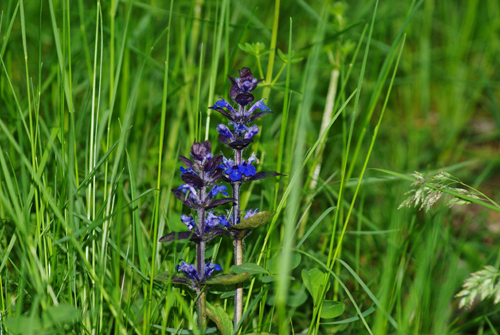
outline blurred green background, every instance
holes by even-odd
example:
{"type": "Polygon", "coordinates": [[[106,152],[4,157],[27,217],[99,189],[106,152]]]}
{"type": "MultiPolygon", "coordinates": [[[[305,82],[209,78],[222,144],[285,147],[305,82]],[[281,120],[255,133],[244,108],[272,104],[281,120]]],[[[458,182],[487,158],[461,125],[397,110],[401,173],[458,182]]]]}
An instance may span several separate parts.
{"type": "MultiPolygon", "coordinates": [[[[282,171],[288,176],[244,185],[242,208],[272,210],[282,206],[273,227],[260,227],[245,240],[245,260],[267,268],[267,260],[282,253],[285,260],[278,282],[267,284],[258,277],[245,285],[249,301],[268,288],[249,312],[242,331],[278,333],[280,324],[286,323],[289,334],[499,334],[500,308],[492,299],[478,300],[469,308],[459,310],[456,295],[470,274],[488,265],[499,266],[500,213],[476,204],[448,207],[440,200],[427,212],[412,208],[398,209],[411,183],[371,168],[383,169],[407,175],[419,171],[430,176],[444,170],[498,202],[500,198],[500,72],[500,4],[497,0],[353,1],[172,1],[168,1],[2,0],[0,27],[0,167],[0,329],[6,333],[61,334],[159,333],[193,327],[193,304],[188,289],[150,280],[152,276],[172,269],[183,259],[194,261],[193,244],[156,244],[161,235],[184,228],[178,217],[189,212],[169,191],[181,184],[177,154],[188,156],[193,140],[211,139],[214,153],[232,154],[217,139],[216,125],[226,120],[209,110],[219,96],[229,99],[228,74],[236,78],[241,67],[250,67],[257,78],[266,79],[255,92],[256,99],[264,98],[274,113],[256,122],[262,130],[245,156],[256,150],[260,161],[257,169],[282,171]],[[324,212],[328,211],[303,242],[300,250],[331,267],[346,288],[331,276],[323,299],[345,303],[344,313],[333,319],[318,317],[318,305],[303,281],[304,273],[316,268],[326,273],[316,260],[303,254],[300,265],[292,270],[292,250],[324,212]],[[307,161],[306,156],[332,117],[359,87],[307,161]],[[361,311],[370,311],[363,321],[329,324],[357,316],[357,311],[346,291],[350,293],[361,311]],[[334,255],[354,270],[355,277],[342,262],[331,263],[334,255]],[[390,82],[402,47],[398,68],[390,82]],[[381,126],[375,127],[384,109],[381,126]]],[[[216,238],[207,253],[228,272],[233,258],[231,241],[216,238]]],[[[220,294],[235,288],[215,287],[207,299],[232,314],[232,298],[220,294]]]]}

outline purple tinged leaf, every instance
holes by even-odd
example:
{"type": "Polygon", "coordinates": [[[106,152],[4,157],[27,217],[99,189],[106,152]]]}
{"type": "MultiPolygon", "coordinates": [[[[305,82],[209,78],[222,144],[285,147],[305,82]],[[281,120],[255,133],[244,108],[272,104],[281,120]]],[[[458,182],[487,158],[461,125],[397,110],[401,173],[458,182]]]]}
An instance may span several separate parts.
{"type": "Polygon", "coordinates": [[[219,134],[218,139],[219,137],[219,139],[222,143],[227,145],[229,142],[230,141],[229,138],[228,138],[223,135],[219,134]]]}
{"type": "Polygon", "coordinates": [[[253,102],[255,98],[254,97],[252,94],[248,93],[242,93],[237,95],[232,99],[239,104],[239,105],[244,106],[248,105],[253,102]]]}
{"type": "Polygon", "coordinates": [[[236,199],[234,198],[226,198],[222,199],[219,199],[214,201],[209,204],[206,208],[211,208],[228,203],[236,201],[236,199]]]}
{"type": "Polygon", "coordinates": [[[171,189],[172,193],[176,196],[177,199],[181,201],[186,205],[191,208],[196,210],[197,209],[199,208],[199,205],[193,202],[189,196],[180,189],[171,189]]]}
{"type": "Polygon", "coordinates": [[[181,178],[185,183],[190,185],[194,187],[199,189],[203,187],[203,180],[199,177],[195,175],[189,174],[183,174],[181,177],[181,178]]]}
{"type": "Polygon", "coordinates": [[[231,84],[237,86],[237,83],[233,77],[229,75],[226,76],[230,79],[228,80],[230,80],[231,84]]]}
{"type": "Polygon", "coordinates": [[[253,140],[251,139],[246,139],[242,140],[238,140],[231,142],[228,144],[231,148],[239,150],[244,148],[248,146],[249,144],[253,142],[253,140]]]}
{"type": "Polygon", "coordinates": [[[204,235],[204,239],[208,240],[220,235],[224,235],[230,237],[231,237],[231,234],[225,229],[217,227],[216,227],[212,229],[210,233],[204,235]],[[208,236],[208,239],[207,238],[208,236]]]}
{"type": "Polygon", "coordinates": [[[164,236],[159,239],[159,242],[164,243],[171,242],[177,240],[182,240],[189,239],[190,241],[197,242],[201,241],[201,239],[198,235],[193,232],[174,232],[168,234],[164,236]]]}
{"type": "Polygon", "coordinates": [[[248,181],[253,181],[262,179],[270,177],[280,176],[284,176],[285,175],[272,171],[263,171],[256,173],[256,174],[247,180],[248,181]]]}
{"type": "Polygon", "coordinates": [[[205,163],[204,168],[205,172],[211,172],[217,168],[218,168],[223,159],[223,155],[219,155],[212,158],[212,159],[205,163]]]}
{"type": "Polygon", "coordinates": [[[231,121],[234,121],[234,117],[229,113],[224,110],[225,109],[219,108],[214,108],[208,107],[211,109],[215,110],[225,116],[231,121]]]}
{"type": "Polygon", "coordinates": [[[186,165],[187,165],[189,169],[191,167],[193,166],[193,162],[187,158],[183,156],[179,155],[179,159],[186,165]]]}

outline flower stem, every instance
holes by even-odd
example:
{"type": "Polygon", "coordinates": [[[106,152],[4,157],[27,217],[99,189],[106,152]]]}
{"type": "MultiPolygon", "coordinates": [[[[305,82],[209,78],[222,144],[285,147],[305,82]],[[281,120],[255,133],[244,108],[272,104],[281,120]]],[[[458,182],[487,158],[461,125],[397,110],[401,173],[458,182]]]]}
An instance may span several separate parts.
{"type": "MultiPolygon", "coordinates": [[[[203,290],[202,292],[198,294],[197,306],[198,320],[198,328],[201,330],[206,329],[206,294],[203,290]]],[[[206,242],[202,241],[197,244],[196,249],[197,260],[196,261],[197,271],[201,281],[205,278],[205,256],[206,242]]],[[[206,212],[204,207],[198,209],[198,232],[200,236],[203,236],[205,228],[205,222],[206,212]]],[[[206,187],[202,187],[200,191],[200,199],[204,200],[206,196],[206,187]]]]}
{"type": "MultiPolygon", "coordinates": [[[[240,283],[236,285],[235,296],[234,319],[234,327],[236,327],[240,320],[243,312],[243,285],[244,284],[240,283]]],[[[240,195],[240,190],[241,182],[237,181],[232,183],[233,193],[233,197],[236,199],[233,203],[233,224],[237,224],[240,211],[239,205],[240,195]]],[[[234,251],[235,259],[234,261],[236,266],[243,264],[243,248],[242,239],[236,239],[234,242],[234,251]]],[[[242,149],[235,151],[235,164],[238,165],[242,164],[242,149]]]]}

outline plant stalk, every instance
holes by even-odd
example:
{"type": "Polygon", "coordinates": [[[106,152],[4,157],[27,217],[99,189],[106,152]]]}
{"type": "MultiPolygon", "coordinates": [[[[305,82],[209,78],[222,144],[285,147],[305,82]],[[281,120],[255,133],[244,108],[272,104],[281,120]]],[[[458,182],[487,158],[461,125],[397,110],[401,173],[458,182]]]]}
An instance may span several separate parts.
{"type": "MultiPolygon", "coordinates": [[[[206,329],[206,295],[205,291],[201,291],[196,293],[198,293],[197,305],[198,321],[198,328],[201,330],[206,329]]],[[[196,262],[197,270],[200,280],[205,280],[205,256],[206,242],[202,241],[197,244],[196,249],[196,255],[197,259],[196,262]]],[[[205,229],[205,225],[206,211],[203,207],[198,210],[198,232],[200,236],[203,236],[205,229]]],[[[206,187],[202,187],[200,191],[200,199],[204,202],[206,195],[206,187]]]]}
{"type": "MultiPolygon", "coordinates": [[[[236,284],[235,294],[234,317],[234,327],[236,327],[240,320],[242,316],[243,310],[243,285],[243,283],[236,284]]],[[[237,224],[240,211],[239,203],[240,197],[240,190],[241,182],[237,181],[236,182],[232,182],[233,196],[236,199],[233,203],[233,224],[237,224]]],[[[237,238],[234,242],[234,246],[235,266],[243,264],[243,246],[242,239],[237,238]]],[[[242,150],[240,149],[235,150],[235,164],[238,165],[242,163],[242,150]]]]}

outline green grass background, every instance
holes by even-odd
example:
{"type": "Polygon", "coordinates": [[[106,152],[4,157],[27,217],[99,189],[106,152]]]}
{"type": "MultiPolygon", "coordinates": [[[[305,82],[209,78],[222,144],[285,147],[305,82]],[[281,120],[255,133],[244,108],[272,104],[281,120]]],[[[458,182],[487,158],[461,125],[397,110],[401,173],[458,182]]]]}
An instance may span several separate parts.
{"type": "MultiPolygon", "coordinates": [[[[402,173],[447,171],[499,202],[500,3],[496,0],[354,1],[179,1],[1,0],[0,5],[0,332],[30,334],[162,334],[195,327],[193,299],[185,288],[151,280],[157,274],[171,271],[183,259],[194,262],[194,245],[187,243],[158,244],[154,241],[168,232],[185,229],[178,217],[188,211],[169,191],[180,184],[178,154],[187,155],[194,140],[211,140],[215,152],[232,153],[217,141],[216,125],[226,120],[207,109],[220,96],[228,98],[229,84],[226,74],[237,77],[237,70],[245,66],[265,80],[254,93],[257,99],[264,98],[274,113],[257,122],[262,131],[245,155],[257,152],[260,162],[257,169],[281,171],[288,176],[244,185],[242,209],[279,210],[270,225],[256,229],[245,241],[245,261],[267,268],[267,261],[278,255],[281,265],[275,283],[264,283],[259,275],[245,283],[247,316],[241,332],[333,334],[499,334],[500,307],[488,299],[462,311],[454,297],[469,274],[488,264],[498,265],[500,218],[497,212],[475,205],[448,208],[440,201],[428,212],[398,208],[410,183],[371,169],[378,168],[402,173]],[[318,297],[312,298],[304,284],[301,273],[315,269],[327,273],[318,297]],[[325,300],[345,303],[345,312],[334,319],[319,318],[325,300]],[[237,44],[263,42],[265,49],[258,58],[244,51],[237,44]],[[302,59],[284,67],[276,49],[302,59]],[[358,316],[358,312],[376,311],[354,322],[330,324],[358,316]],[[301,263],[292,270],[292,261],[301,254],[301,263]],[[293,249],[308,231],[307,236],[296,253],[293,249]],[[312,178],[319,165],[319,176],[312,178]]],[[[233,257],[231,241],[217,238],[210,243],[207,255],[229,272],[233,257]]],[[[234,287],[214,287],[207,300],[232,314],[233,298],[222,294],[234,287]]]]}

